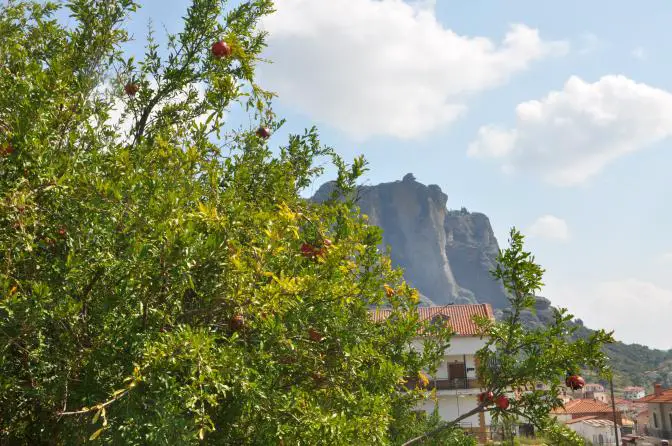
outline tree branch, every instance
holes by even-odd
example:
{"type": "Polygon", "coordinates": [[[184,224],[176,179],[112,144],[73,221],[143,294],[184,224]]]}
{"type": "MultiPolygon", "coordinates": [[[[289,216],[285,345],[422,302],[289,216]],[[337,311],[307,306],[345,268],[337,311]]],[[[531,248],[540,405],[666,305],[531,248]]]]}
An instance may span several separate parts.
{"type": "Polygon", "coordinates": [[[462,420],[471,416],[485,411],[485,405],[478,405],[477,407],[468,412],[445,424],[427,432],[419,436],[409,440],[402,444],[402,446],[409,446],[417,443],[444,430],[451,428],[458,424],[462,420]]]}

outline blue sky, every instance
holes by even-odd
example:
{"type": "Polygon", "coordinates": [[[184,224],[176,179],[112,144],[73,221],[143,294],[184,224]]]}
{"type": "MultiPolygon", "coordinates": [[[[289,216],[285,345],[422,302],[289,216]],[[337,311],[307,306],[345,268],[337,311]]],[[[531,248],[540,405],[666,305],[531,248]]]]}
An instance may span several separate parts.
{"type": "MultiPolygon", "coordinates": [[[[672,165],[672,68],[668,55],[672,53],[672,4],[659,0],[639,4],[623,0],[581,2],[417,0],[279,0],[276,13],[262,24],[271,33],[267,55],[275,63],[260,68],[260,83],[280,94],[274,109],[289,122],[270,142],[281,144],[286,133],[317,125],[323,141],[348,159],[363,153],[371,164],[364,181],[369,184],[397,180],[411,171],[421,183],[437,184],[449,195],[448,207],[483,212],[489,216],[501,246],[505,246],[508,229],[515,225],[528,235],[528,246],[547,270],[545,295],[595,328],[615,329],[617,339],[672,349],[672,276],[668,272],[672,266],[672,209],[665,201],[672,184],[669,170],[672,165]]],[[[137,38],[129,50],[138,51],[149,16],[160,32],[162,26],[177,31],[188,1],[146,1],[130,25],[137,38]]],[[[234,111],[231,122],[241,122],[234,111]]]]}

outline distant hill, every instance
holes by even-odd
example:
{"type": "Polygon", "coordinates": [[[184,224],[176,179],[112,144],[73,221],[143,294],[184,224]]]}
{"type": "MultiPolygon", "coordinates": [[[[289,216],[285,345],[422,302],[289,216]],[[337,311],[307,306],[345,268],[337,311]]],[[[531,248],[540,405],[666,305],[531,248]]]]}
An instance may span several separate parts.
{"type": "MultiPolygon", "coordinates": [[[[465,208],[450,211],[447,207],[448,196],[436,185],[421,185],[410,172],[402,180],[373,186],[361,186],[358,191],[358,204],[362,212],[368,215],[370,222],[383,229],[383,248],[388,245],[392,248],[391,255],[393,264],[404,269],[406,280],[420,292],[424,305],[444,305],[450,303],[490,303],[500,318],[508,304],[507,294],[501,284],[492,279],[490,272],[495,266],[499,247],[488,217],[483,213],[470,212],[465,208]]],[[[666,352],[635,344],[628,345],[619,342],[606,347],[606,352],[611,359],[617,374],[615,385],[649,385],[656,381],[672,387],[672,350],[666,352]]],[[[551,321],[553,309],[548,299],[538,296],[536,313],[527,312],[523,318],[530,327],[551,321]]],[[[328,182],[321,186],[312,199],[319,202],[329,199],[336,183],[328,182]]],[[[578,333],[584,337],[591,331],[577,319],[578,333]]]]}

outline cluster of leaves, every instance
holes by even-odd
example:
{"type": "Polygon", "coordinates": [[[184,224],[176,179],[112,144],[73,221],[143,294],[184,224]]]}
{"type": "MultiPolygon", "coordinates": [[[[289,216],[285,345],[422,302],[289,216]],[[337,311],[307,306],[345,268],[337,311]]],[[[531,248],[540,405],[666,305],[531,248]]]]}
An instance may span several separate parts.
{"type": "Polygon", "coordinates": [[[570,430],[558,428],[550,414],[551,410],[562,406],[562,401],[559,397],[567,375],[577,374],[583,369],[590,369],[603,376],[609,374],[608,359],[602,351],[604,344],[613,342],[612,334],[601,330],[586,338],[575,338],[574,333],[576,326],[571,323],[573,317],[564,309],[554,309],[554,320],[545,326],[531,329],[524,326],[521,315],[524,310],[535,311],[535,293],[541,289],[544,270],[536,263],[532,254],[524,250],[522,234],[514,228],[510,232],[509,247],[500,253],[497,267],[493,272],[494,277],[502,282],[509,293],[511,305],[500,322],[481,320],[481,330],[488,335],[488,343],[477,354],[479,375],[483,388],[496,395],[509,394],[510,405],[506,410],[484,407],[483,410],[490,410],[495,421],[506,418],[531,423],[548,437],[552,432],[555,437],[554,444],[564,438],[565,444],[577,444],[570,430]],[[538,388],[537,384],[543,384],[543,389],[538,388]]]}
{"type": "Polygon", "coordinates": [[[351,200],[332,200],[319,205],[306,202],[298,194],[321,171],[314,167],[314,159],[331,156],[339,170],[339,194],[347,197],[366,164],[360,158],[350,166],[320,144],[315,129],[289,137],[288,143],[275,151],[252,129],[225,129],[225,109],[239,102],[259,124],[276,131],[282,123],[270,109],[271,94],[254,83],[254,68],[266,37],[255,24],[273,9],[270,0],[245,1],[231,8],[221,0],[192,0],[181,33],[169,36],[165,49],[150,38],[144,58],[137,63],[118,49],[127,39],[123,20],[138,7],[132,0],[72,0],[65,4],[10,0],[0,11],[0,144],[14,148],[0,156],[0,442],[15,444],[79,444],[91,438],[107,444],[367,444],[389,444],[408,437],[407,423],[420,392],[399,391],[403,378],[433,366],[446,345],[448,333],[433,332],[421,353],[407,348],[422,326],[415,310],[417,295],[377,249],[382,235],[357,212],[351,200]],[[231,57],[215,59],[209,54],[210,43],[222,38],[231,46],[231,57]],[[387,322],[373,323],[368,308],[384,304],[394,309],[387,322]],[[117,104],[132,127],[126,132],[110,119],[117,104]],[[326,246],[319,257],[302,255],[301,245],[326,246]],[[65,6],[74,22],[67,28],[54,17],[65,6]],[[137,84],[137,94],[124,95],[124,84],[137,84]]]}

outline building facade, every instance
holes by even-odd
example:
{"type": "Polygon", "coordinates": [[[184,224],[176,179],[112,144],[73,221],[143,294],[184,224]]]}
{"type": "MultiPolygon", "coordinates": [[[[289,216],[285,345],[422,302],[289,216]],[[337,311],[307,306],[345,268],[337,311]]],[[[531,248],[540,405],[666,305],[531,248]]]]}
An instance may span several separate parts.
{"type": "MultiPolygon", "coordinates": [[[[566,425],[584,439],[589,441],[594,445],[615,445],[616,443],[614,426],[613,421],[588,417],[586,418],[581,418],[568,421],[566,425]]],[[[618,439],[622,438],[620,428],[617,427],[618,431],[618,439]]]]}
{"type": "MultiPolygon", "coordinates": [[[[426,387],[427,391],[435,391],[436,398],[424,400],[417,409],[432,414],[436,409],[440,417],[446,421],[453,420],[478,406],[478,394],[482,392],[477,373],[476,352],[486,345],[487,339],[479,337],[478,328],[474,321],[474,317],[487,317],[494,320],[493,308],[488,304],[477,304],[475,305],[452,305],[418,308],[420,320],[435,320],[445,323],[451,327],[455,333],[451,339],[450,345],[446,350],[437,371],[433,376],[428,373],[429,382],[426,387]]],[[[486,437],[490,429],[491,418],[488,412],[470,416],[460,422],[460,426],[482,438],[486,437]]],[[[383,320],[389,315],[389,311],[378,309],[371,312],[373,320],[383,320]]],[[[419,339],[413,342],[413,347],[418,350],[422,350],[422,341],[419,339]]]]}
{"type": "Polygon", "coordinates": [[[655,384],[653,393],[637,400],[637,402],[647,403],[649,418],[645,430],[647,435],[666,440],[672,440],[672,389],[663,389],[660,384],[655,384]]]}
{"type": "Polygon", "coordinates": [[[627,400],[636,400],[645,397],[645,390],[643,387],[635,386],[631,386],[623,388],[623,398],[627,400]]]}

